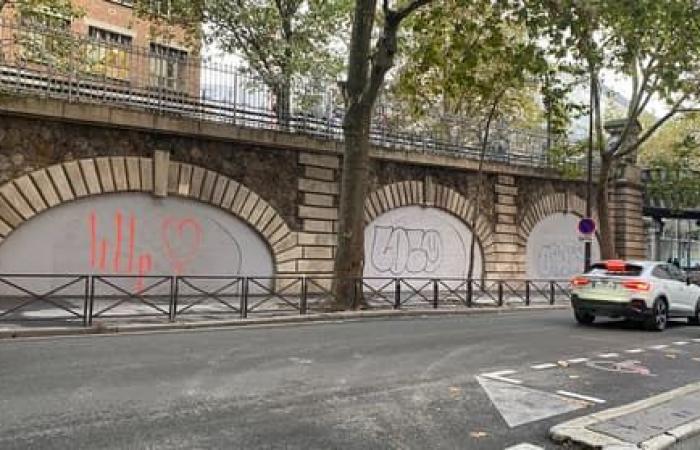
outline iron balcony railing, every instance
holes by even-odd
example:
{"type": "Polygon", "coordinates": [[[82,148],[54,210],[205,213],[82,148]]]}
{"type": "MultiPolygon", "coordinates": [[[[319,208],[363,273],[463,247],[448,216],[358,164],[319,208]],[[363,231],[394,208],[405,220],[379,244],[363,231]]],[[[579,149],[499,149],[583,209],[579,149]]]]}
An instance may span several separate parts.
{"type": "MultiPolygon", "coordinates": [[[[201,121],[221,122],[244,127],[268,129],[303,134],[322,139],[341,141],[343,137],[343,100],[337,84],[305,79],[294,79],[289,82],[289,107],[281,108],[274,91],[259,78],[235,66],[217,62],[159,44],[143,48],[83,36],[71,31],[71,24],[65,23],[65,28],[43,27],[34,22],[26,23],[5,20],[0,22],[0,90],[21,95],[34,95],[76,102],[89,102],[134,108],[201,121]]],[[[404,110],[386,99],[381,99],[375,108],[371,131],[371,143],[387,149],[449,155],[475,159],[479,158],[482,130],[462,120],[444,117],[426,121],[422,124],[407,120],[404,110]]],[[[574,158],[552,158],[548,151],[549,143],[546,133],[498,126],[492,130],[486,160],[535,167],[581,166],[581,160],[574,158]]]]}
{"type": "MultiPolygon", "coordinates": [[[[33,322],[60,322],[90,326],[96,321],[142,318],[155,321],[196,320],[222,316],[238,318],[309,314],[327,311],[336,301],[332,289],[334,278],[321,276],[244,277],[236,276],[179,276],[6,274],[0,276],[0,320],[16,323],[33,322]]],[[[569,282],[562,280],[504,280],[441,278],[353,278],[355,301],[368,309],[444,309],[564,304],[570,300],[569,282]]]]}

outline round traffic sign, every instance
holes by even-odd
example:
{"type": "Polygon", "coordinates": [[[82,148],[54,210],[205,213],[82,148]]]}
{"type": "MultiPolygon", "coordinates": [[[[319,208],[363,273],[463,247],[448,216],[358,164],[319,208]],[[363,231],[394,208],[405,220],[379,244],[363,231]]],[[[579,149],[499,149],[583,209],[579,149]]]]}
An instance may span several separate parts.
{"type": "Polygon", "coordinates": [[[582,218],[578,223],[578,230],[580,234],[587,235],[592,235],[596,230],[596,222],[591,218],[582,218]]]}

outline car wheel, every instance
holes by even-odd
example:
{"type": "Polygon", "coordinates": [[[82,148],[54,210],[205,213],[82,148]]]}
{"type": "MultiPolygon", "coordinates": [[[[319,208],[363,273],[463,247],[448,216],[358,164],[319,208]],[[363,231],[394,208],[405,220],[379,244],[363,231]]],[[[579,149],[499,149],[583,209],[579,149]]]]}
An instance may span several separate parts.
{"type": "Polygon", "coordinates": [[[595,315],[592,314],[584,311],[575,310],[574,313],[575,318],[578,323],[584,325],[589,325],[593,323],[595,319],[595,315]]]}
{"type": "Polygon", "coordinates": [[[696,303],[694,316],[689,317],[688,320],[689,324],[694,325],[700,325],[700,298],[696,303]]]}
{"type": "Polygon", "coordinates": [[[654,331],[663,331],[666,327],[668,320],[668,309],[667,305],[665,301],[661,299],[655,299],[652,309],[652,315],[647,319],[646,324],[647,329],[654,331]]]}

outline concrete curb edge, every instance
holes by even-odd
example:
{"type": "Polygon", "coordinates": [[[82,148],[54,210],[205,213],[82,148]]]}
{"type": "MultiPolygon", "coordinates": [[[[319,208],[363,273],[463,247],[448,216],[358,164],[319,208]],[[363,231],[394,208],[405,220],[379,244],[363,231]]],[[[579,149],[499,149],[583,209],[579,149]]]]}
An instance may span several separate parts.
{"type": "Polygon", "coordinates": [[[554,426],[549,431],[550,437],[553,441],[559,443],[570,442],[580,445],[588,449],[633,449],[656,450],[666,449],[679,442],[690,437],[700,434],[700,419],[696,419],[674,428],[668,430],[638,445],[622,441],[611,436],[589,430],[587,426],[610,419],[656,406],[671,400],[700,390],[700,382],[695,382],[679,388],[635,402],[583,416],[554,426]]]}
{"type": "Polygon", "coordinates": [[[234,328],[257,325],[277,325],[379,318],[393,318],[427,316],[450,316],[488,314],[499,314],[532,311],[566,310],[571,307],[567,305],[546,305],[503,307],[483,307],[467,309],[442,310],[435,309],[397,310],[335,312],[292,316],[283,316],[259,318],[216,320],[205,320],[199,321],[116,325],[112,324],[95,324],[91,327],[72,326],[68,327],[55,327],[0,329],[0,340],[5,339],[37,337],[64,336],[150,332],[230,327],[234,328]]]}

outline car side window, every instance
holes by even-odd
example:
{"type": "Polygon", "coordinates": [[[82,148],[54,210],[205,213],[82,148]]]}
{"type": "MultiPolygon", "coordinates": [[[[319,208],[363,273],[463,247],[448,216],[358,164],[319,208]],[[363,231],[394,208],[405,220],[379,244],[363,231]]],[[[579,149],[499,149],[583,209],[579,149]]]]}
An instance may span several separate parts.
{"type": "Polygon", "coordinates": [[[677,267],[672,265],[668,267],[671,277],[677,281],[685,282],[686,277],[683,271],[677,267]]]}
{"type": "Polygon", "coordinates": [[[665,279],[667,280],[672,279],[671,275],[668,271],[667,267],[663,265],[658,265],[653,269],[652,274],[655,277],[661,279],[665,279]]]}

